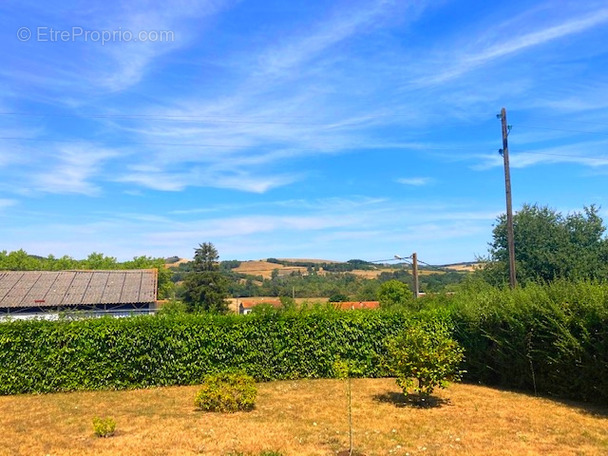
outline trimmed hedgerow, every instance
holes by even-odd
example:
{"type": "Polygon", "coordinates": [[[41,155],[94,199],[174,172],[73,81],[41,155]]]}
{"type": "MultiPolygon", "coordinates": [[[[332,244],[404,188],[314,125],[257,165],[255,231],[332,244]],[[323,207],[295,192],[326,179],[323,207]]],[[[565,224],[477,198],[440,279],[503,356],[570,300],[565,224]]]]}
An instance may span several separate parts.
{"type": "Polygon", "coordinates": [[[326,308],[284,313],[268,312],[246,316],[180,315],[50,322],[42,321],[17,321],[0,324],[0,394],[149,387],[153,386],[199,384],[206,374],[241,370],[258,380],[334,377],[334,361],[341,359],[356,367],[358,376],[375,377],[386,375],[386,340],[418,321],[443,320],[455,329],[453,336],[465,350],[464,380],[523,389],[544,394],[608,404],[608,284],[556,282],[548,285],[531,285],[514,290],[493,288],[482,284],[466,285],[452,296],[428,296],[420,300],[421,311],[415,314],[395,311],[338,311],[326,308]]]}
{"type": "Polygon", "coordinates": [[[17,321],[0,324],[0,394],[150,387],[154,386],[198,384],[206,374],[238,370],[245,372],[258,380],[333,377],[332,365],[337,357],[356,362],[362,375],[376,377],[386,374],[378,360],[385,353],[384,341],[387,336],[396,334],[410,318],[406,314],[375,311],[360,311],[342,312],[329,309],[287,313],[271,313],[254,316],[187,315],[160,317],[145,316],[120,319],[97,319],[53,322],[43,321],[17,321]]]}
{"type": "Polygon", "coordinates": [[[465,350],[465,380],[525,390],[560,397],[608,404],[608,284],[558,281],[545,285],[530,284],[525,287],[512,290],[505,288],[500,289],[479,283],[464,287],[451,297],[437,297],[426,300],[426,308],[440,308],[449,315],[455,326],[454,337],[465,350]]]}

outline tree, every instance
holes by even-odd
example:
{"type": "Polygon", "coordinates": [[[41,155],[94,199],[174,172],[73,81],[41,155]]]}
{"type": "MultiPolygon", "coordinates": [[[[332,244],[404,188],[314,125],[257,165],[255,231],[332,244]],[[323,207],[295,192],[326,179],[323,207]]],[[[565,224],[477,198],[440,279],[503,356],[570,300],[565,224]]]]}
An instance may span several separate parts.
{"type": "Polygon", "coordinates": [[[413,300],[413,296],[407,284],[404,283],[397,280],[389,280],[381,285],[377,294],[378,299],[382,308],[387,308],[406,305],[413,300]]]}
{"type": "Polygon", "coordinates": [[[464,358],[464,352],[457,342],[451,338],[451,332],[445,323],[437,320],[430,320],[425,323],[421,323],[411,326],[387,342],[388,366],[392,373],[397,377],[396,381],[406,396],[412,391],[418,394],[421,401],[426,401],[436,387],[445,388],[450,381],[458,381],[463,373],[458,367],[464,358]]]}
{"type": "Polygon", "coordinates": [[[226,277],[220,272],[218,263],[219,255],[212,243],[202,243],[195,251],[194,263],[192,272],[188,273],[184,281],[184,288],[183,301],[187,304],[189,311],[194,312],[208,311],[213,312],[224,313],[228,311],[228,304],[226,300],[228,293],[228,287],[229,283],[226,277]]]}
{"type": "Polygon", "coordinates": [[[83,266],[88,269],[99,270],[108,269],[106,270],[117,269],[117,259],[114,257],[106,256],[102,253],[92,252],[83,262],[83,266]]]}
{"type": "Polygon", "coordinates": [[[349,301],[349,299],[347,295],[337,290],[329,297],[328,302],[344,302],[349,301]]]}
{"type": "Polygon", "coordinates": [[[30,255],[22,249],[8,253],[5,251],[0,252],[0,270],[22,271],[35,270],[41,269],[41,261],[30,255]]]}
{"type": "MultiPolygon", "coordinates": [[[[514,234],[516,269],[518,281],[523,284],[533,281],[552,281],[559,278],[570,279],[598,279],[605,278],[608,272],[608,242],[603,235],[605,228],[596,206],[585,207],[583,213],[575,212],[565,216],[558,212],[545,206],[525,205],[514,216],[514,234]]],[[[481,273],[486,280],[494,284],[506,283],[508,279],[508,256],[506,218],[504,214],[497,219],[497,223],[493,231],[493,240],[490,244],[488,263],[481,273]]]]}
{"type": "Polygon", "coordinates": [[[219,269],[218,261],[219,259],[219,255],[217,250],[212,243],[204,243],[199,245],[199,246],[195,251],[193,270],[196,272],[211,271],[215,271],[219,269]]]}

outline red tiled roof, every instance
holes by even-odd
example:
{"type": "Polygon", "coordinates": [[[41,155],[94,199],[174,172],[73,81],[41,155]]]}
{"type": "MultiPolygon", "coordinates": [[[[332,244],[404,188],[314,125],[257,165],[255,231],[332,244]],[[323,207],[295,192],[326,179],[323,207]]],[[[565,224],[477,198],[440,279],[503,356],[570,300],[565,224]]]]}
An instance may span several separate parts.
{"type": "Polygon", "coordinates": [[[240,306],[241,306],[246,309],[250,309],[258,305],[263,304],[268,304],[276,308],[283,306],[280,300],[262,300],[258,301],[250,300],[245,301],[245,300],[240,302],[240,306]]]}

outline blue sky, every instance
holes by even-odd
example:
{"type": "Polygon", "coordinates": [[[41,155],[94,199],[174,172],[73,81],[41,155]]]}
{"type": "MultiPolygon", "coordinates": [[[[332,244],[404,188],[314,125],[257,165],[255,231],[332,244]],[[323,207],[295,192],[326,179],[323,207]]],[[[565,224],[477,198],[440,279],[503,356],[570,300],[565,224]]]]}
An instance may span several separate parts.
{"type": "Polygon", "coordinates": [[[568,213],[595,202],[607,218],[608,142],[608,6],[606,2],[340,1],[133,1],[127,2],[63,1],[58,4],[7,0],[0,5],[0,248],[81,258],[96,250],[123,260],[139,255],[191,257],[198,243],[214,242],[222,259],[280,257],[376,260],[417,251],[421,260],[435,264],[472,260],[486,253],[493,223],[505,207],[500,128],[496,115],[504,105],[512,128],[510,139],[514,208],[537,202],[568,213]]]}

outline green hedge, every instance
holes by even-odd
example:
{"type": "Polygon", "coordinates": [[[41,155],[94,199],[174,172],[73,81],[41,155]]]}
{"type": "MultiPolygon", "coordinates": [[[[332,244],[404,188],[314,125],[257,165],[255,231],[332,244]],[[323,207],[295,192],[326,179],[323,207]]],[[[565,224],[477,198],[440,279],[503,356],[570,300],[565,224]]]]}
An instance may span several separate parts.
{"type": "Polygon", "coordinates": [[[427,302],[428,307],[448,308],[455,326],[455,337],[465,349],[466,380],[532,391],[543,394],[608,404],[608,286],[590,283],[557,282],[547,285],[532,285],[514,290],[478,286],[463,290],[449,299],[442,298],[440,303],[427,302]]]}
{"type": "Polygon", "coordinates": [[[327,309],[297,313],[242,316],[185,315],[174,317],[137,317],[121,319],[97,319],[53,322],[41,321],[18,321],[0,324],[0,394],[148,387],[152,386],[196,384],[207,374],[225,371],[244,371],[259,380],[326,377],[333,376],[332,365],[337,357],[355,362],[365,376],[380,376],[385,374],[379,362],[386,336],[396,334],[409,320],[404,314],[375,311],[338,312],[327,309]]]}
{"type": "Polygon", "coordinates": [[[608,404],[608,285],[559,282],[549,285],[532,285],[514,291],[481,285],[465,286],[456,295],[428,297],[420,300],[422,311],[415,315],[382,311],[337,311],[324,308],[284,314],[273,313],[244,316],[192,315],[50,322],[39,321],[0,323],[0,394],[97,389],[112,389],[200,383],[204,375],[224,371],[244,371],[258,380],[330,377],[334,375],[332,364],[338,358],[353,362],[362,376],[385,376],[381,361],[385,353],[385,339],[416,320],[434,318],[449,320],[455,331],[454,336],[465,349],[465,380],[526,390],[568,398],[608,404]]]}

